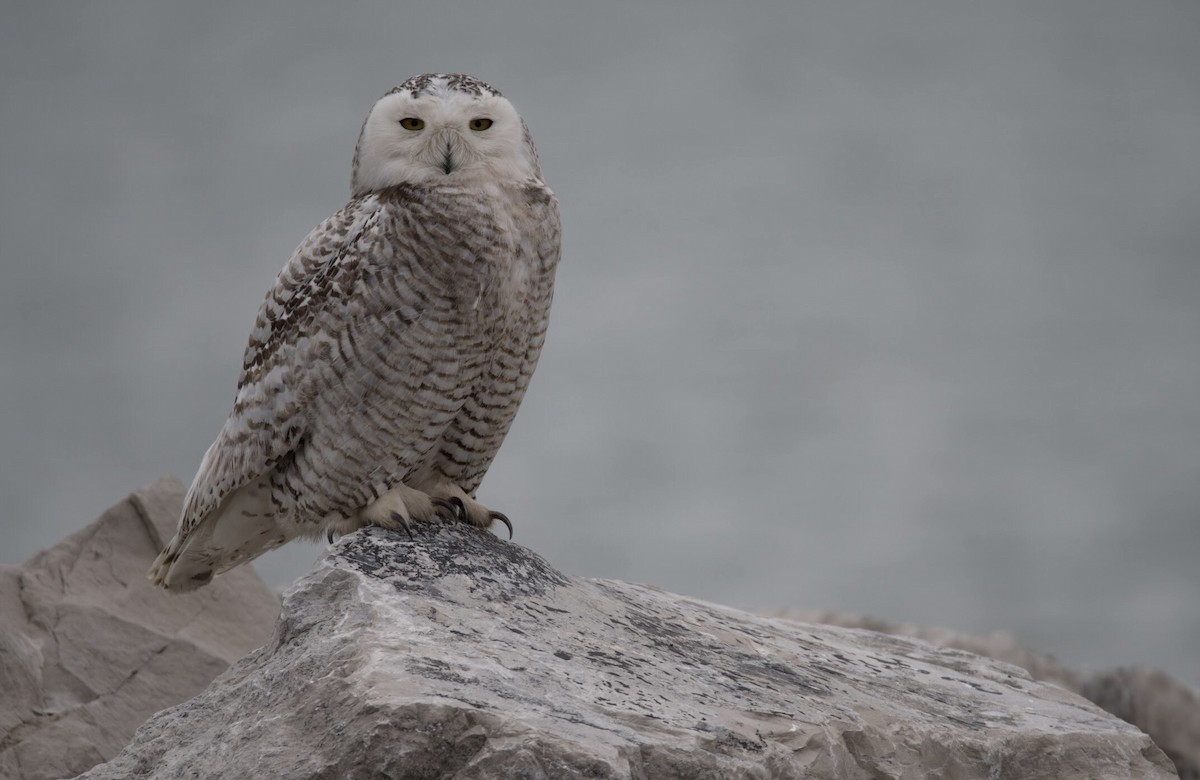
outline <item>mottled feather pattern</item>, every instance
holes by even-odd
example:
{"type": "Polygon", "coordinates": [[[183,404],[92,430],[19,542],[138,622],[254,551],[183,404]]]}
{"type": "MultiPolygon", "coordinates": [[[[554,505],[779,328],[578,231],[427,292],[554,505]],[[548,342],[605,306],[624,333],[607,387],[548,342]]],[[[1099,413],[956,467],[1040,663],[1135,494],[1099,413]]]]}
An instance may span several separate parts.
{"type": "Polygon", "coordinates": [[[545,339],[553,290],[553,274],[558,261],[561,232],[556,203],[541,185],[534,183],[525,188],[524,196],[528,211],[525,216],[529,223],[540,226],[535,233],[541,239],[523,251],[529,253],[533,272],[531,282],[518,299],[524,304],[499,336],[493,356],[486,366],[479,391],[468,397],[453,425],[444,437],[440,455],[446,474],[469,493],[474,493],[515,418],[518,406],[533,375],[545,339]]]}
{"type": "Polygon", "coordinates": [[[297,355],[289,349],[280,354],[281,345],[293,347],[311,327],[314,303],[319,306],[333,269],[345,265],[347,247],[372,213],[353,202],[313,230],[301,243],[277,277],[260,308],[244,357],[233,410],[207,453],[187,495],[180,527],[185,530],[216,509],[223,498],[289,453],[305,429],[299,393],[295,391],[293,374],[297,355]]]}
{"type": "Polygon", "coordinates": [[[280,274],[262,306],[246,352],[234,411],[221,432],[219,454],[195,480],[184,516],[185,526],[208,513],[231,491],[287,458],[284,467],[270,470],[271,499],[279,515],[316,536],[328,516],[352,512],[434,462],[467,492],[475,491],[510,426],[537,361],[544,340],[560,234],[555,200],[545,186],[533,181],[525,186],[498,190],[490,200],[473,191],[405,185],[356,199],[312,232],[280,274]],[[511,298],[502,299],[504,284],[520,264],[528,266],[524,282],[511,298]],[[394,437],[396,429],[409,432],[401,443],[394,437]],[[518,236],[539,236],[538,241],[519,241],[518,236]]]}
{"type": "Polygon", "coordinates": [[[477,96],[489,95],[498,97],[502,95],[497,89],[477,78],[464,74],[431,73],[419,75],[409,79],[391,90],[388,94],[407,92],[416,97],[426,92],[434,85],[443,86],[449,90],[477,96]]]}
{"type": "MultiPolygon", "coordinates": [[[[151,569],[153,580],[175,591],[199,587],[216,574],[296,537],[318,537],[328,527],[350,529],[374,520],[365,510],[411,500],[431,504],[425,489],[470,503],[512,423],[536,365],[545,338],[560,243],[557,201],[545,185],[528,127],[498,90],[462,74],[428,74],[409,80],[379,100],[364,123],[354,157],[351,202],[312,231],[290,257],[261,305],[245,351],[233,410],[205,456],[186,499],[178,532],[151,569]],[[467,125],[483,113],[495,118],[497,136],[475,138],[467,125]],[[425,136],[400,129],[402,117],[425,114],[431,124],[425,136]]],[[[479,504],[470,521],[486,526],[491,515],[479,504]]]]}

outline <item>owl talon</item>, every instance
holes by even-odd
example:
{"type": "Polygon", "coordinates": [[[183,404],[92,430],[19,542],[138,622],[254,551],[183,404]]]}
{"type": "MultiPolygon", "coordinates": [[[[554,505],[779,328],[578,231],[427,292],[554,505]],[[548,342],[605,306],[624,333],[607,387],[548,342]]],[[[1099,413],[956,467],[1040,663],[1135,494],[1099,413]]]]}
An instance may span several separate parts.
{"type": "Polygon", "coordinates": [[[414,540],[411,529],[411,525],[404,516],[397,512],[392,512],[390,516],[393,522],[394,522],[405,530],[411,540],[414,540]]]}
{"type": "Polygon", "coordinates": [[[454,520],[480,528],[488,528],[497,520],[508,528],[510,540],[513,535],[513,525],[504,513],[491,510],[468,495],[454,483],[444,481],[439,483],[421,485],[424,492],[428,495],[432,505],[443,511],[438,514],[451,514],[454,520]]]}
{"type": "Polygon", "coordinates": [[[327,539],[329,544],[334,544],[334,532],[331,526],[330,528],[327,528],[327,539]]]}
{"type": "Polygon", "coordinates": [[[433,505],[449,514],[449,520],[462,522],[465,521],[465,509],[461,501],[456,496],[450,499],[446,499],[434,497],[431,501],[433,505]]]}
{"type": "Polygon", "coordinates": [[[490,510],[488,515],[490,521],[495,521],[497,520],[501,522],[507,527],[509,534],[509,539],[511,540],[513,536],[513,528],[512,524],[505,514],[494,510],[490,510]]]}
{"type": "Polygon", "coordinates": [[[452,496],[448,499],[436,498],[431,498],[432,503],[436,506],[449,512],[452,520],[463,523],[470,524],[470,516],[463,501],[456,496],[452,496]]]}

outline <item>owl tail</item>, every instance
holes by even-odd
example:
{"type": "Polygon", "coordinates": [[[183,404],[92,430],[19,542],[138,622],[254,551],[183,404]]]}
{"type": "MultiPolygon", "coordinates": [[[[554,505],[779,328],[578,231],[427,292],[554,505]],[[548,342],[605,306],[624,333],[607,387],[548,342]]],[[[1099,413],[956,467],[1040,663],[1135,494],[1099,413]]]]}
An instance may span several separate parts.
{"type": "Polygon", "coordinates": [[[147,576],[157,586],[174,593],[186,593],[207,584],[213,577],[283,544],[288,539],[274,521],[273,510],[268,499],[268,488],[263,482],[254,482],[236,489],[212,512],[186,529],[183,524],[154,562],[147,576]]]}

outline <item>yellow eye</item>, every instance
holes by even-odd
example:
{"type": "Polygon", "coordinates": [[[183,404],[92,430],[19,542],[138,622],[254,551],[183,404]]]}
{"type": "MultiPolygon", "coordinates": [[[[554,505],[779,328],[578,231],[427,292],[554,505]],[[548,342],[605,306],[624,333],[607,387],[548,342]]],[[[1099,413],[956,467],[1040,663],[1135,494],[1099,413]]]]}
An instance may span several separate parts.
{"type": "Polygon", "coordinates": [[[490,118],[475,118],[470,121],[469,126],[472,131],[482,131],[486,130],[492,126],[493,122],[490,118]]]}
{"type": "Polygon", "coordinates": [[[400,125],[405,129],[411,131],[418,131],[424,128],[425,124],[423,120],[415,117],[406,117],[400,120],[400,125]]]}

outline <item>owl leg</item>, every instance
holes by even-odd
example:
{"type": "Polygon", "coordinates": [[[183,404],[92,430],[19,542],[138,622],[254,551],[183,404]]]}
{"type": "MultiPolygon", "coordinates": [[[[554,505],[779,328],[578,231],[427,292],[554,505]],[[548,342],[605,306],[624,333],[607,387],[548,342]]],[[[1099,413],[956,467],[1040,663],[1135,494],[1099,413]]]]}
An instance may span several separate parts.
{"type": "Polygon", "coordinates": [[[350,533],[360,528],[373,525],[396,531],[402,530],[408,532],[411,538],[411,527],[412,523],[432,521],[434,514],[434,505],[429,495],[401,483],[382,495],[352,516],[343,518],[330,522],[327,526],[327,532],[330,538],[335,534],[340,535],[350,533]]]}
{"type": "Polygon", "coordinates": [[[467,495],[455,484],[441,480],[426,491],[434,507],[452,519],[482,528],[489,528],[494,521],[499,521],[507,527],[511,539],[513,528],[512,523],[503,513],[492,510],[467,495]]]}

